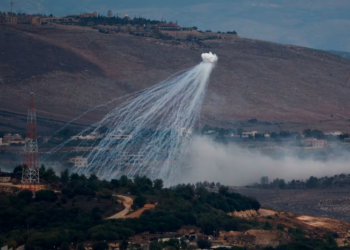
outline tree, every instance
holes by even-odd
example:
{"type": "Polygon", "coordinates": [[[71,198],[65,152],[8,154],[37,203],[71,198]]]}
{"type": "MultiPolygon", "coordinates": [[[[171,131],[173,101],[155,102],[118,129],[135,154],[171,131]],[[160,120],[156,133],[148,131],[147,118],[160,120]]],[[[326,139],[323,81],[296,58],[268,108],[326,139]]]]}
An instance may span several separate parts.
{"type": "Polygon", "coordinates": [[[61,245],[60,249],[63,250],[69,250],[69,243],[67,242],[63,242],[61,245]]]}
{"type": "Polygon", "coordinates": [[[229,187],[224,186],[220,186],[219,191],[219,193],[224,195],[228,194],[229,189],[227,188],[229,187]]]}
{"type": "Polygon", "coordinates": [[[238,128],[237,130],[237,134],[241,136],[244,131],[244,129],[242,128],[238,128]]]}
{"type": "Polygon", "coordinates": [[[15,167],[13,171],[13,172],[15,175],[18,174],[22,173],[22,167],[23,166],[19,165],[15,167]]]}
{"type": "Polygon", "coordinates": [[[285,189],[286,185],[285,181],[282,179],[280,179],[278,185],[279,188],[281,189],[285,189]]]}
{"type": "Polygon", "coordinates": [[[18,193],[18,197],[26,201],[26,202],[30,202],[33,198],[33,194],[32,191],[28,190],[24,190],[18,193]]]}
{"type": "MultiPolygon", "coordinates": [[[[109,248],[108,244],[105,242],[98,242],[94,244],[93,243],[92,248],[94,250],[108,250],[109,248]]],[[[121,247],[120,249],[122,250],[121,247]]],[[[124,250],[126,250],[125,248],[124,250]]]]}
{"type": "Polygon", "coordinates": [[[120,243],[119,248],[121,250],[126,250],[128,247],[128,241],[124,240],[120,243]]]}
{"type": "Polygon", "coordinates": [[[173,238],[166,242],[167,245],[176,248],[174,249],[179,249],[180,245],[179,240],[177,239],[173,239],[173,238]]]}
{"type": "Polygon", "coordinates": [[[66,185],[67,183],[68,185],[69,179],[69,172],[67,168],[66,171],[65,169],[62,173],[61,171],[61,182],[66,185]]]}
{"type": "Polygon", "coordinates": [[[134,204],[135,206],[140,208],[144,206],[145,205],[147,200],[146,199],[145,197],[141,195],[142,196],[137,196],[134,200],[134,204]]]}
{"type": "Polygon", "coordinates": [[[110,18],[113,16],[112,10],[108,10],[107,13],[107,17],[110,18]]]}
{"type": "Polygon", "coordinates": [[[162,250],[163,249],[161,245],[156,242],[151,242],[149,246],[149,250],[162,250]]]}
{"type": "Polygon", "coordinates": [[[153,185],[156,190],[161,190],[163,187],[163,180],[159,179],[155,179],[157,180],[154,180],[153,185]]]}
{"type": "Polygon", "coordinates": [[[50,190],[40,190],[35,193],[36,201],[43,201],[52,202],[57,200],[57,195],[54,191],[50,190]]]}
{"type": "Polygon", "coordinates": [[[123,175],[123,177],[122,175],[119,181],[120,181],[120,186],[122,187],[126,187],[128,184],[129,180],[127,176],[123,175]]]}
{"type": "Polygon", "coordinates": [[[198,248],[203,249],[210,249],[212,244],[211,243],[211,242],[205,239],[201,239],[203,240],[198,240],[197,243],[198,248]]]}
{"type": "Polygon", "coordinates": [[[318,178],[316,177],[311,176],[308,180],[307,179],[306,186],[309,188],[316,188],[318,185],[318,178]]]}
{"type": "Polygon", "coordinates": [[[265,230],[271,230],[272,228],[271,224],[267,221],[266,221],[263,228],[265,230]]]}
{"type": "Polygon", "coordinates": [[[85,250],[85,248],[83,244],[78,244],[77,246],[77,250],[85,250]]]}
{"type": "Polygon", "coordinates": [[[116,179],[112,179],[111,182],[111,183],[115,188],[119,188],[120,186],[120,181],[116,179]]]}

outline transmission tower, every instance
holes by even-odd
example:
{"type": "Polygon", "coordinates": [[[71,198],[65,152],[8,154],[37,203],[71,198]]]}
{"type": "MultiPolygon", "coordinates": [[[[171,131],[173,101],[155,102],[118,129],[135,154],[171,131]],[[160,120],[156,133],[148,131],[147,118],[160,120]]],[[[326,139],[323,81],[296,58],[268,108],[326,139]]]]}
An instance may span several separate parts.
{"type": "Polygon", "coordinates": [[[32,191],[34,196],[36,190],[39,183],[39,162],[38,153],[37,134],[36,115],[36,111],[34,103],[34,92],[31,93],[31,98],[28,111],[25,142],[23,159],[22,172],[22,189],[28,189],[32,191]]]}

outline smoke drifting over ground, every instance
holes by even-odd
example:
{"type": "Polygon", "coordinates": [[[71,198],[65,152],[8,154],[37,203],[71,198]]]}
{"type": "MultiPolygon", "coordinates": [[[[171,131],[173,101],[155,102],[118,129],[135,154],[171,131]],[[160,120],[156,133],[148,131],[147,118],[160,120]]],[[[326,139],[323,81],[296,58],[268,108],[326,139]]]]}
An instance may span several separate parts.
{"type": "Polygon", "coordinates": [[[237,186],[251,184],[259,181],[262,176],[268,176],[270,180],[277,178],[281,178],[287,181],[294,179],[304,180],[312,176],[322,177],[323,176],[329,176],[342,173],[349,173],[349,168],[348,159],[345,157],[335,160],[325,162],[311,159],[301,159],[296,156],[293,151],[282,152],[284,156],[276,159],[258,152],[241,148],[236,145],[225,145],[217,143],[208,138],[200,137],[196,137],[194,140],[190,150],[189,161],[191,168],[179,174],[179,183],[193,183],[199,181],[213,181],[228,185],[237,186]]]}

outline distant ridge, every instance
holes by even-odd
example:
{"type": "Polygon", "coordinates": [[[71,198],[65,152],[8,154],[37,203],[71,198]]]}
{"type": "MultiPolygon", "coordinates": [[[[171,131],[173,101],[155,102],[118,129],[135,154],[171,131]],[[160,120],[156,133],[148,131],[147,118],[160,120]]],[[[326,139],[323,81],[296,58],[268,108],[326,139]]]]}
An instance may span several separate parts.
{"type": "Polygon", "coordinates": [[[329,50],[327,52],[337,55],[350,60],[350,52],[339,51],[329,50]]]}

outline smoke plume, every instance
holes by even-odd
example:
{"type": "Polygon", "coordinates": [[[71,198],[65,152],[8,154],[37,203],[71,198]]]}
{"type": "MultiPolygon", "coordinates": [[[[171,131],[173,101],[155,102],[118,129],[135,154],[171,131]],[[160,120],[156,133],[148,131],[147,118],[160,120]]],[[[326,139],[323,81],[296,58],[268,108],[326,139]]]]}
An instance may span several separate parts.
{"type": "Polygon", "coordinates": [[[196,137],[193,142],[188,159],[190,168],[181,172],[178,179],[178,183],[192,183],[200,181],[211,181],[220,182],[227,185],[238,186],[250,184],[258,182],[262,176],[268,176],[270,180],[277,178],[281,178],[291,182],[292,179],[305,180],[312,176],[320,177],[327,176],[349,172],[349,166],[347,157],[342,157],[336,160],[326,161],[321,161],[310,158],[304,159],[300,159],[292,150],[284,150],[283,156],[276,158],[263,154],[258,151],[254,151],[242,148],[234,144],[228,145],[217,143],[210,139],[203,137],[196,137]]]}

